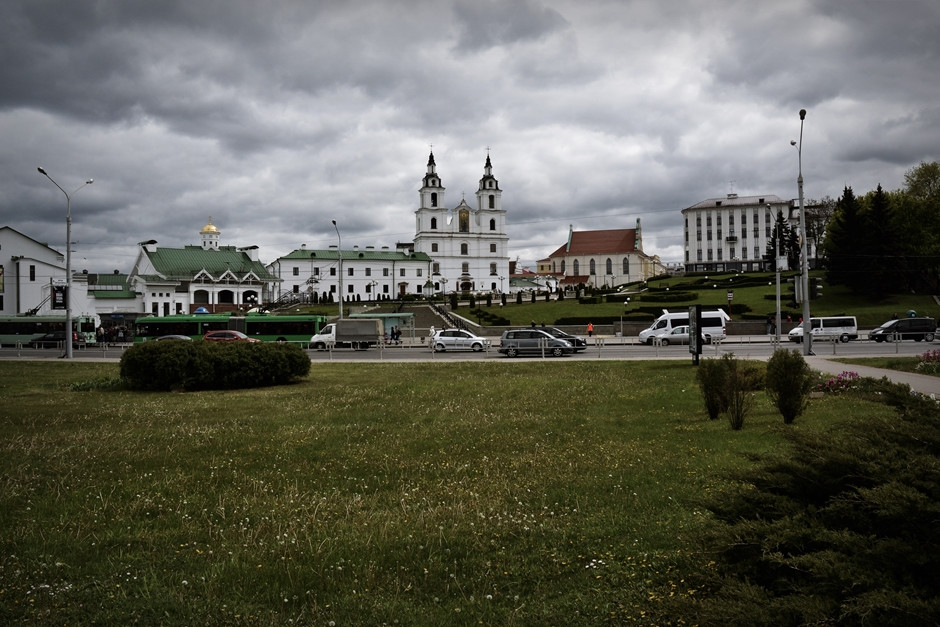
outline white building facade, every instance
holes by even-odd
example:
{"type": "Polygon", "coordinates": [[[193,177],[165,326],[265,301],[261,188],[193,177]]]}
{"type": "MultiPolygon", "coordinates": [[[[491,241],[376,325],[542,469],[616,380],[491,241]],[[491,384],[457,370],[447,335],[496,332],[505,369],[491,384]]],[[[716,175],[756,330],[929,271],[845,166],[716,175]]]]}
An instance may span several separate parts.
{"type": "Polygon", "coordinates": [[[412,295],[421,296],[427,293],[431,262],[427,255],[407,250],[392,250],[386,245],[377,250],[374,246],[356,247],[340,251],[335,245],[325,250],[308,249],[304,246],[268,264],[268,270],[280,280],[275,301],[312,303],[338,301],[341,292],[344,302],[372,301],[394,299],[412,295]]]}
{"type": "Polygon", "coordinates": [[[766,263],[764,258],[778,212],[782,211],[784,216],[790,216],[790,202],[773,195],[740,197],[732,192],[724,198],[709,199],[682,210],[684,224],[685,272],[757,271],[765,269],[766,263]]]}
{"type": "Polygon", "coordinates": [[[491,160],[488,154],[475,198],[475,206],[470,206],[464,198],[454,208],[446,208],[445,189],[437,172],[433,152],[429,156],[427,168],[419,193],[419,207],[415,213],[416,220],[415,251],[431,258],[431,280],[435,292],[500,292],[508,287],[509,271],[508,236],[506,232],[506,213],[501,204],[501,192],[497,179],[493,176],[491,160]]]}

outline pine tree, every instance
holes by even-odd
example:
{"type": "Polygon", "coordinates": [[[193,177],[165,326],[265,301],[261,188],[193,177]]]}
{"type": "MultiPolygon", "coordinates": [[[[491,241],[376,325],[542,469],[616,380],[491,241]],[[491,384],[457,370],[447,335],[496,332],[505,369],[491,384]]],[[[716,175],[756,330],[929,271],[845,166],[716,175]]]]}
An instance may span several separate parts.
{"type": "Polygon", "coordinates": [[[837,200],[835,213],[829,227],[824,244],[825,252],[828,258],[827,280],[833,284],[845,285],[855,292],[863,292],[866,280],[864,261],[865,247],[867,242],[865,221],[861,213],[861,207],[853,192],[851,187],[845,187],[842,197],[837,200]]]}
{"type": "Polygon", "coordinates": [[[884,191],[879,183],[875,191],[866,196],[865,201],[866,209],[863,214],[867,239],[864,251],[865,255],[859,265],[864,269],[867,279],[863,284],[865,291],[872,296],[881,297],[896,290],[900,283],[904,270],[898,256],[900,242],[896,236],[896,223],[890,197],[884,191]]]}

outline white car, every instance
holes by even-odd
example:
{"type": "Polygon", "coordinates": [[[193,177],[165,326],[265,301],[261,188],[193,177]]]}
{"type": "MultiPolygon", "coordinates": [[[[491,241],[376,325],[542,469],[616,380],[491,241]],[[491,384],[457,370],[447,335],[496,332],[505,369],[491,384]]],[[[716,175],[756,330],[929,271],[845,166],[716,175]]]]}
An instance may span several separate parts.
{"type": "Polygon", "coordinates": [[[473,334],[466,330],[454,329],[438,330],[429,341],[429,344],[435,352],[440,352],[448,350],[471,350],[477,352],[489,348],[491,344],[490,340],[473,334]]]}

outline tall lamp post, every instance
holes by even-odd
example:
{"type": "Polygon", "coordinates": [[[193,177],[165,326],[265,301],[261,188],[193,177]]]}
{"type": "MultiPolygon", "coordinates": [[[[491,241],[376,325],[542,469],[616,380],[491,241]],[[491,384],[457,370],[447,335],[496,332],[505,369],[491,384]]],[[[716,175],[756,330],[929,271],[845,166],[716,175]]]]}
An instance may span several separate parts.
{"type": "Polygon", "coordinates": [[[442,299],[444,303],[446,307],[446,285],[448,281],[448,279],[447,278],[442,276],[439,280],[441,284],[442,288],[442,299]]]}
{"type": "Polygon", "coordinates": [[[332,223],[336,232],[338,240],[338,270],[339,276],[338,280],[339,300],[339,319],[343,319],[343,302],[344,298],[343,291],[343,269],[342,246],[340,233],[335,219],[333,219],[332,223]]]}
{"type": "Polygon", "coordinates": [[[807,225],[804,205],[801,154],[803,127],[803,123],[806,113],[806,109],[800,109],[799,114],[801,122],[799,143],[791,140],[791,144],[797,148],[798,154],[798,196],[801,230],[801,258],[802,262],[801,285],[803,312],[803,355],[813,355],[812,346],[809,293],[809,263],[807,251],[807,225]]]}
{"type": "Polygon", "coordinates": [[[70,207],[71,197],[75,195],[78,191],[87,185],[92,184],[95,180],[89,179],[70,193],[66,192],[41,166],[37,168],[38,172],[46,177],[66,196],[67,202],[67,226],[66,249],[66,296],[65,300],[66,308],[65,333],[66,352],[65,357],[70,360],[73,356],[71,301],[72,274],[71,271],[71,216],[70,207]]]}

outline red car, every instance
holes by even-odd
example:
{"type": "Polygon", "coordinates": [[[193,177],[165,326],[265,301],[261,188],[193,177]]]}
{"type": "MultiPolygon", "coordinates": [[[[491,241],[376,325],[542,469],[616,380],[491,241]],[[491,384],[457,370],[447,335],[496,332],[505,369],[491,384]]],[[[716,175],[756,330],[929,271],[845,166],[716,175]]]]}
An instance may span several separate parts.
{"type": "Polygon", "coordinates": [[[203,339],[209,341],[237,341],[260,342],[260,340],[248,336],[240,331],[230,330],[217,330],[215,331],[209,331],[204,335],[203,339]]]}

